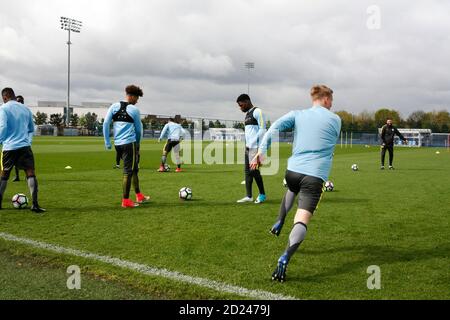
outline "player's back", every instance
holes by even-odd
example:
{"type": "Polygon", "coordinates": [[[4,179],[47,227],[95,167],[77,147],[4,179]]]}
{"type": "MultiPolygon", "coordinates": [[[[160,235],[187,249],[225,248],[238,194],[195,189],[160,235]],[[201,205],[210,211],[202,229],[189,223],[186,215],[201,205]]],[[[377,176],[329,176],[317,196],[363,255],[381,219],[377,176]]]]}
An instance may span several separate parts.
{"type": "Polygon", "coordinates": [[[166,127],[167,132],[166,134],[169,140],[180,140],[180,138],[183,134],[183,129],[181,125],[177,123],[173,122],[169,122],[165,125],[166,127]]]}
{"type": "Polygon", "coordinates": [[[23,147],[30,146],[30,133],[34,132],[34,126],[32,116],[32,112],[24,105],[15,101],[9,101],[0,107],[0,140],[3,145],[3,150],[15,150],[23,147]]]}
{"type": "Polygon", "coordinates": [[[327,180],[331,165],[332,157],[336,143],[340,133],[341,121],[337,115],[325,108],[320,106],[316,106],[304,110],[294,111],[295,121],[295,130],[292,156],[289,160],[288,165],[288,169],[309,175],[315,176],[327,180]]]}
{"type": "Polygon", "coordinates": [[[115,145],[122,145],[131,143],[136,142],[137,138],[137,133],[135,129],[135,122],[133,116],[137,116],[139,119],[139,111],[136,107],[131,104],[123,104],[127,106],[122,110],[121,107],[121,102],[112,105],[109,111],[111,115],[113,122],[113,132],[115,145]]]}

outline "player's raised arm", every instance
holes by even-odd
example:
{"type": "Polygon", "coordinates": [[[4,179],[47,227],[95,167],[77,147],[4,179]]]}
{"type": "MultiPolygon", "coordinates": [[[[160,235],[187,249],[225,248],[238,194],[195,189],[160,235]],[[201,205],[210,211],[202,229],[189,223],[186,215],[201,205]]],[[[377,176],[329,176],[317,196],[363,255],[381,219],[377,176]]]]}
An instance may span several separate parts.
{"type": "Polygon", "coordinates": [[[284,131],[295,127],[295,112],[291,111],[274,122],[264,135],[261,142],[259,146],[258,152],[254,158],[252,159],[250,167],[254,168],[258,167],[266,153],[271,139],[272,135],[276,132],[284,131]]]}
{"type": "Polygon", "coordinates": [[[269,129],[265,134],[261,142],[258,154],[259,153],[263,155],[267,152],[268,145],[271,138],[274,133],[277,132],[283,131],[294,128],[295,126],[295,112],[291,111],[274,122],[269,129]]]}
{"type": "Polygon", "coordinates": [[[107,149],[111,149],[110,134],[110,127],[112,120],[112,106],[111,106],[108,111],[106,116],[104,120],[103,127],[103,134],[104,138],[105,146],[107,149]]]}

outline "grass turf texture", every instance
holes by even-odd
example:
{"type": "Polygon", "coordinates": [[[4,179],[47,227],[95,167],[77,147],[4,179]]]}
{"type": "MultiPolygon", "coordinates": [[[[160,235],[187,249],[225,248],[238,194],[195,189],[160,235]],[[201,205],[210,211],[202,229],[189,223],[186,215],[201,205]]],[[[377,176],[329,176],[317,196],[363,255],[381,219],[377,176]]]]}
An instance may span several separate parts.
{"type": "MultiPolygon", "coordinates": [[[[115,153],[104,151],[102,140],[97,138],[37,137],[33,145],[39,182],[41,205],[49,210],[44,216],[36,216],[28,210],[15,210],[8,201],[16,192],[28,193],[25,182],[9,182],[0,216],[0,231],[63,246],[114,257],[252,289],[259,289],[305,299],[450,299],[450,241],[448,237],[450,233],[450,153],[441,149],[441,154],[435,154],[436,149],[395,148],[395,171],[379,171],[379,147],[336,148],[334,163],[330,178],[335,183],[335,190],[325,194],[308,229],[307,237],[288,267],[287,282],[282,284],[270,281],[271,273],[279,256],[285,248],[292,223],[293,209],[279,238],[269,235],[268,231],[275,220],[283,193],[282,181],[291,146],[283,143],[280,148],[281,167],[277,175],[264,177],[268,201],[262,205],[234,203],[244,196],[243,165],[185,165],[183,173],[157,173],[163,144],[145,140],[141,147],[141,189],[152,196],[151,203],[136,209],[127,210],[120,208],[121,190],[121,170],[113,170],[115,153]],[[368,290],[366,284],[369,275],[365,272],[370,264],[381,267],[381,290],[368,290]],[[194,200],[186,202],[178,200],[178,190],[185,186],[192,187],[194,200]],[[350,167],[355,162],[360,170],[354,173],[350,167]],[[69,165],[73,170],[63,169],[69,165]]],[[[145,276],[90,260],[58,255],[0,239],[2,267],[2,298],[36,298],[36,292],[44,292],[42,298],[150,298],[171,299],[240,298],[236,296],[161,278],[145,276]],[[65,270],[70,264],[78,264],[82,270],[82,282],[85,274],[92,279],[91,292],[75,296],[54,288],[64,286],[67,278],[65,270]],[[18,258],[28,264],[28,277],[22,269],[11,267],[18,258]],[[128,288],[121,296],[115,289],[119,287],[128,288]],[[47,274],[58,273],[61,277],[50,277],[45,281],[47,274]],[[24,280],[28,278],[26,290],[24,280]]]]}

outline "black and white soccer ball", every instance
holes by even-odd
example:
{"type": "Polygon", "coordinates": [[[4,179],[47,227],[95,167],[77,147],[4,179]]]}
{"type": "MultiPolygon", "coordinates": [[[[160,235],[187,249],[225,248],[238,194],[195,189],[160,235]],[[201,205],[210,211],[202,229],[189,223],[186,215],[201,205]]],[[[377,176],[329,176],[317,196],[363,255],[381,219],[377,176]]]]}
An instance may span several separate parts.
{"type": "Polygon", "coordinates": [[[179,198],[183,200],[191,200],[192,198],[192,192],[191,188],[187,187],[184,187],[179,190],[179,198]]]}
{"type": "Polygon", "coordinates": [[[357,164],[352,164],[351,169],[354,171],[358,171],[358,169],[359,169],[357,164]]]}
{"type": "Polygon", "coordinates": [[[171,169],[169,164],[165,164],[164,166],[164,170],[168,172],[169,170],[170,172],[170,168],[171,169]]]}
{"type": "Polygon", "coordinates": [[[324,187],[325,191],[329,191],[330,192],[334,190],[334,185],[332,181],[326,181],[324,185],[324,187]]]}
{"type": "Polygon", "coordinates": [[[22,209],[27,207],[28,203],[28,199],[26,195],[21,193],[18,193],[13,196],[11,200],[14,208],[18,209],[22,209]]]}

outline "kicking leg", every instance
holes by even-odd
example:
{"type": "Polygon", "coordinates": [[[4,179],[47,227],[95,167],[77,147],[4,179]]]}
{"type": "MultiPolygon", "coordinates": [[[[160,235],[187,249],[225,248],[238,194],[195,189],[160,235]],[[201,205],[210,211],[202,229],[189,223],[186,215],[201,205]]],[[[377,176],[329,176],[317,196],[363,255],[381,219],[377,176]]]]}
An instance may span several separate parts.
{"type": "Polygon", "coordinates": [[[277,280],[284,283],[286,276],[286,269],[292,255],[296,252],[298,248],[305,238],[307,230],[307,226],[312,216],[310,212],[304,209],[298,209],[294,221],[294,225],[291,231],[287,247],[285,251],[278,261],[277,266],[275,270],[272,275],[272,280],[277,280]]]}
{"type": "Polygon", "coordinates": [[[270,231],[273,234],[277,236],[279,235],[281,231],[284,224],[287,213],[290,211],[293,205],[295,200],[296,194],[288,189],[285,194],[282,201],[279,212],[279,215],[276,222],[272,227],[270,231]]]}

